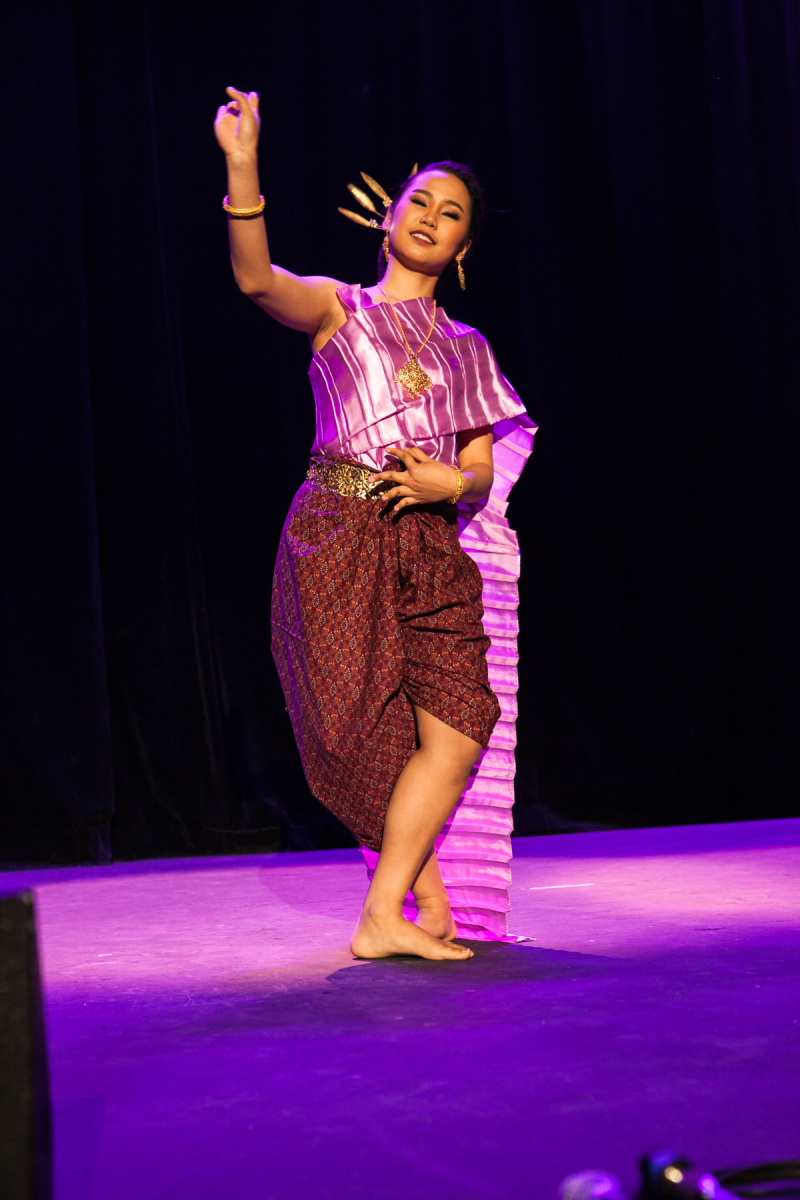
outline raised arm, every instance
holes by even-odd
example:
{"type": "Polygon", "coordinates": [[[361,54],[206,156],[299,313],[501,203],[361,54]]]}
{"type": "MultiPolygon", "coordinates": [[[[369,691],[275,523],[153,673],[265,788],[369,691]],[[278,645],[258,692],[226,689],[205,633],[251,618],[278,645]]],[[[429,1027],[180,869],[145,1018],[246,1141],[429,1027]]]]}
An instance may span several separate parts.
{"type": "MultiPolygon", "coordinates": [[[[241,291],[282,324],[308,333],[312,340],[332,325],[335,329],[344,319],[336,294],[339,281],[322,276],[299,277],[273,264],[270,257],[265,222],[262,216],[252,218],[229,217],[229,229],[232,265],[235,279],[241,291]]],[[[258,94],[254,92],[246,93],[228,87],[229,102],[219,108],[215,122],[215,134],[227,160],[229,204],[235,208],[252,208],[260,204],[257,154],[260,125],[258,94]]]]}

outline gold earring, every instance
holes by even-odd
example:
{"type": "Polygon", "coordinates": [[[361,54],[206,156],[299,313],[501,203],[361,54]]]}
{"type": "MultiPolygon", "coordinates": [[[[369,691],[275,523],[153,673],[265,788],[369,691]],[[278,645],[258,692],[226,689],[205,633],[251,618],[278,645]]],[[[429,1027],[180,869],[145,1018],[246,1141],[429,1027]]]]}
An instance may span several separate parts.
{"type": "Polygon", "coordinates": [[[465,275],[462,263],[463,253],[456,258],[456,260],[459,282],[462,291],[465,291],[465,275]]]}
{"type": "Polygon", "coordinates": [[[390,257],[390,250],[389,233],[387,232],[383,241],[383,251],[387,264],[388,264],[390,257]]]}

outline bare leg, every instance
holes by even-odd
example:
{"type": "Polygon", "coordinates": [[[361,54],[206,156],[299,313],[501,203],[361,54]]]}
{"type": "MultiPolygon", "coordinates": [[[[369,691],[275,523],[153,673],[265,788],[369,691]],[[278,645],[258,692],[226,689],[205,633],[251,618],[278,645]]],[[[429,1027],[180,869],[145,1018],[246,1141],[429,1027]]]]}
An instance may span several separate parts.
{"type": "Polygon", "coordinates": [[[411,888],[417,904],[417,915],[415,923],[433,936],[445,940],[452,940],[456,935],[456,926],[452,917],[449,899],[440,872],[436,851],[432,848],[411,888]]]}
{"type": "Polygon", "coordinates": [[[394,788],[387,813],[380,857],[350,947],[358,958],[379,958],[399,954],[417,955],[429,959],[465,959],[472,956],[472,951],[427,932],[422,926],[405,920],[402,915],[403,899],[412,885],[418,886],[421,900],[433,899],[437,878],[442,885],[435,856],[428,857],[433,842],[462,793],[481,748],[478,743],[449,727],[426,711],[415,706],[419,747],[402,772],[394,788]]]}

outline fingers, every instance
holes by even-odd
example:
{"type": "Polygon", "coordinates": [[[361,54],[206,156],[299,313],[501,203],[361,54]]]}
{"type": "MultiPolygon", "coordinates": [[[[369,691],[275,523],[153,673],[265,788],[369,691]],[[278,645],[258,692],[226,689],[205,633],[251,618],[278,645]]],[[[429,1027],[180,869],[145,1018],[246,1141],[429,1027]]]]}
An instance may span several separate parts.
{"type": "Polygon", "coordinates": [[[392,500],[400,497],[404,497],[408,498],[413,496],[407,486],[402,485],[383,493],[382,498],[386,500],[392,500]]]}
{"type": "Polygon", "coordinates": [[[256,92],[246,93],[232,87],[227,87],[226,92],[232,98],[228,106],[230,111],[238,112],[241,116],[245,117],[257,111],[258,101],[258,96],[256,92]]]}
{"type": "MultiPolygon", "coordinates": [[[[386,448],[385,453],[390,456],[395,457],[401,460],[406,468],[408,468],[407,458],[410,457],[405,449],[394,447],[386,448]]],[[[415,461],[412,457],[411,462],[415,461]]]]}
{"type": "Polygon", "coordinates": [[[245,101],[251,109],[257,109],[259,104],[259,94],[254,91],[247,93],[231,87],[226,87],[226,93],[233,98],[234,101],[245,101]]]}
{"type": "Polygon", "coordinates": [[[401,483],[407,483],[408,479],[408,473],[396,471],[384,471],[370,476],[366,482],[371,483],[382,481],[401,483]]]}
{"type": "Polygon", "coordinates": [[[403,455],[407,455],[411,457],[413,461],[420,462],[425,462],[430,461],[429,456],[423,451],[414,445],[407,447],[387,447],[386,452],[397,456],[404,460],[403,455]]]}

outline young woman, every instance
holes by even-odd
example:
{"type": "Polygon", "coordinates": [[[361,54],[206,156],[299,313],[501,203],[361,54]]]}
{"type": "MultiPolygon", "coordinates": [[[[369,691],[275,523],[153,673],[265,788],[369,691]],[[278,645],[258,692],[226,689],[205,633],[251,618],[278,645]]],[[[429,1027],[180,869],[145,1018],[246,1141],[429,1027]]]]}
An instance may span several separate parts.
{"type": "Polygon", "coordinates": [[[392,202],[385,196],[385,272],[379,284],[366,289],[321,276],[299,277],[271,263],[257,171],[258,95],[227,88],[229,102],[218,110],[215,129],[228,169],[231,258],[239,288],[273,318],[310,336],[313,354],[310,373],[317,411],[317,433],[307,480],[295,498],[282,535],[273,591],[273,649],[309,787],[356,834],[375,870],[351,944],[354,955],[368,959],[406,953],[429,959],[468,959],[473,951],[452,941],[455,936],[504,937],[511,792],[505,755],[513,755],[513,694],[515,687],[516,544],[504,516],[507,495],[529,452],[534,428],[480,333],[449,319],[433,299],[438,281],[455,262],[459,275],[481,218],[481,192],[471,171],[454,163],[436,164],[414,173],[392,202]],[[499,643],[510,643],[514,658],[494,668],[507,697],[504,713],[490,685],[477,556],[498,569],[484,569],[498,596],[499,643]],[[445,888],[436,850],[450,838],[456,861],[445,888]],[[405,918],[402,905],[410,889],[417,907],[414,921],[405,918]],[[504,464],[495,485],[495,453],[500,444],[504,464]],[[459,523],[464,541],[476,546],[470,558],[459,543],[459,523]],[[489,742],[499,718],[506,732],[489,742]]]}

